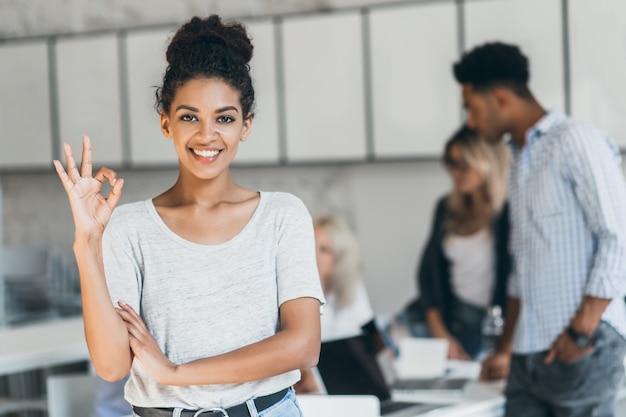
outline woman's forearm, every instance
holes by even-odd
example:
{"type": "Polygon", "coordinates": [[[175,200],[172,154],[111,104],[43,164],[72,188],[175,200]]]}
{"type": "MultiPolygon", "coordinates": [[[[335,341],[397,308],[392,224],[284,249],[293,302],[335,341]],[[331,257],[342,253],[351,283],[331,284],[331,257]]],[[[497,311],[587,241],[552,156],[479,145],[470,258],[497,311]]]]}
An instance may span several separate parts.
{"type": "Polygon", "coordinates": [[[438,338],[446,338],[450,337],[449,331],[446,327],[440,311],[439,309],[435,308],[429,308],[426,313],[426,318],[429,329],[433,337],[438,338]]]}
{"type": "Polygon", "coordinates": [[[264,340],[221,355],[202,359],[176,366],[170,371],[165,371],[163,375],[152,375],[161,383],[171,385],[194,385],[236,383],[262,379],[298,369],[311,368],[318,363],[320,347],[319,301],[312,298],[303,298],[285,302],[281,308],[282,331],[264,340]]]}

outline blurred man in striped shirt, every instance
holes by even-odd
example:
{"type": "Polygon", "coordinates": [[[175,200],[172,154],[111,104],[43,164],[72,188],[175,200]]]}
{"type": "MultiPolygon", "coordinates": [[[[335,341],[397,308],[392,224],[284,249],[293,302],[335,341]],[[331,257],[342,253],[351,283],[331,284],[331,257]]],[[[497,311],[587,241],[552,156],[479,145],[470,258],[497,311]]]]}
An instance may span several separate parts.
{"type": "Polygon", "coordinates": [[[514,267],[509,281],[506,323],[495,353],[484,361],[481,376],[485,379],[502,379],[508,376],[506,392],[506,416],[613,416],[616,393],[624,374],[623,360],[626,347],[626,191],[619,150],[608,135],[595,127],[574,120],[557,110],[545,110],[528,88],[529,75],[528,61],[517,46],[500,43],[487,43],[465,54],[453,67],[456,80],[461,84],[468,125],[489,141],[509,140],[513,157],[510,175],[509,199],[511,222],[510,246],[514,267]]]}

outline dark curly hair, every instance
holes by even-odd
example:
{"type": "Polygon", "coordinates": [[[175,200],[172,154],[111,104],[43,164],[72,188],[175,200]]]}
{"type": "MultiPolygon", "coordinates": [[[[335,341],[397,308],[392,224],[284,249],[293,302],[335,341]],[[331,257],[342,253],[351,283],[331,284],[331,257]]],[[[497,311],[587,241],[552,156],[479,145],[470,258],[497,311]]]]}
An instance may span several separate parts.
{"type": "Polygon", "coordinates": [[[218,15],[212,15],[204,19],[195,17],[180,27],[171,40],[166,52],[168,66],[164,74],[162,86],[156,89],[156,111],[169,113],[172,101],[178,88],[190,80],[200,78],[219,78],[227,83],[239,92],[242,112],[245,117],[253,116],[255,95],[251,77],[249,63],[253,53],[253,46],[244,26],[238,22],[223,23],[218,15]]]}
{"type": "Polygon", "coordinates": [[[531,95],[527,85],[530,77],[528,60],[517,46],[498,42],[493,42],[476,47],[469,52],[464,53],[459,62],[453,64],[453,72],[456,79],[460,84],[469,84],[477,90],[484,90],[496,86],[504,86],[509,88],[521,97],[527,97],[531,95]]]}

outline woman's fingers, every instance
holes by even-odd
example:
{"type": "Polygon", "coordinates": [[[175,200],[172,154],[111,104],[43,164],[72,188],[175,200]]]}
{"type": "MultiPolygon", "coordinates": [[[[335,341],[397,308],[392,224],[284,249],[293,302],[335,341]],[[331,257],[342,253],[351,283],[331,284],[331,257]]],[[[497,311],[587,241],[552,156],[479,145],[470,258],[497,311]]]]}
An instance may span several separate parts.
{"type": "Polygon", "coordinates": [[[94,177],[99,182],[103,183],[108,180],[111,186],[114,186],[117,179],[117,173],[113,170],[109,168],[103,167],[98,171],[94,177]]]}
{"type": "Polygon", "coordinates": [[[84,135],[82,139],[82,143],[83,147],[82,154],[81,166],[80,175],[83,177],[92,177],[92,148],[89,136],[84,135]]]}
{"type": "Polygon", "coordinates": [[[120,315],[124,321],[133,326],[136,331],[135,334],[147,333],[148,332],[147,328],[144,323],[140,316],[136,313],[132,307],[120,301],[118,303],[120,307],[118,310],[120,315]]]}
{"type": "Polygon", "coordinates": [[[117,178],[117,174],[114,170],[104,167],[98,171],[94,177],[98,182],[103,183],[108,181],[112,188],[109,194],[106,198],[106,200],[110,208],[112,209],[116,206],[119,201],[121,197],[121,192],[124,182],[123,180],[117,178]]]}
{"type": "Polygon", "coordinates": [[[54,160],[53,163],[55,167],[57,173],[62,183],[65,190],[69,193],[70,190],[73,184],[71,180],[63,167],[61,162],[57,160],[54,160]]]}
{"type": "Polygon", "coordinates": [[[67,171],[70,180],[75,184],[80,178],[80,174],[77,168],[73,152],[70,145],[64,142],[64,151],[66,159],[67,171]]]}
{"type": "Polygon", "coordinates": [[[108,196],[107,195],[106,200],[111,208],[112,208],[116,207],[121,197],[121,191],[124,183],[124,179],[119,179],[114,182],[113,187],[110,192],[108,196]]]}

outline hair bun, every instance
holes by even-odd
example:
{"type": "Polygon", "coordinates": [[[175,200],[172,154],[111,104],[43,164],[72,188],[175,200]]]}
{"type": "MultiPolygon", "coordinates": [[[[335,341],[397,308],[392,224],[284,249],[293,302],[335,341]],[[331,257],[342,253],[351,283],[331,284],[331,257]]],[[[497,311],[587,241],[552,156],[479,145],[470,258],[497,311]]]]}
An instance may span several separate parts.
{"type": "Polygon", "coordinates": [[[244,26],[237,22],[223,23],[218,15],[212,15],[204,19],[195,17],[181,27],[170,43],[166,53],[167,62],[171,65],[182,59],[187,59],[192,51],[196,51],[210,55],[216,52],[221,53],[225,52],[235,56],[246,64],[252,59],[253,46],[244,26]]]}

